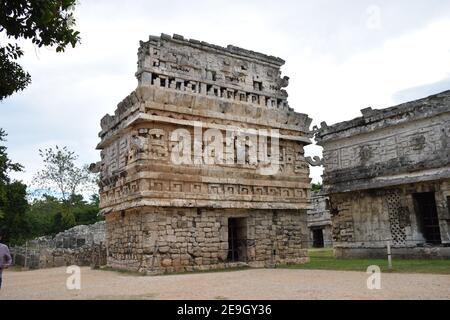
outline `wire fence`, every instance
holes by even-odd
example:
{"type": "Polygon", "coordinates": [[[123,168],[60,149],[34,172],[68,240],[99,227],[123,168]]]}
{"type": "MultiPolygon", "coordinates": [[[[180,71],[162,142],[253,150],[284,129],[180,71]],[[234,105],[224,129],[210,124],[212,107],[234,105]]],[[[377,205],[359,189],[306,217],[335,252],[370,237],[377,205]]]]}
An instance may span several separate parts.
{"type": "Polygon", "coordinates": [[[97,243],[93,242],[87,243],[84,241],[76,241],[74,245],[69,245],[62,243],[53,243],[51,242],[43,244],[35,241],[26,241],[23,246],[14,246],[10,248],[11,255],[13,260],[13,265],[19,266],[28,269],[32,269],[56,267],[75,264],[81,266],[85,265],[94,266],[106,265],[106,247],[103,242],[97,243]]]}
{"type": "MultiPolygon", "coordinates": [[[[26,242],[21,246],[14,246],[10,248],[14,265],[20,266],[27,269],[33,269],[66,266],[75,264],[81,266],[101,266],[107,264],[108,247],[105,242],[96,242],[93,237],[84,237],[69,236],[60,238],[40,238],[26,242]]],[[[288,237],[282,240],[274,238],[272,242],[273,250],[271,259],[275,262],[277,255],[290,247],[294,243],[304,249],[314,248],[359,249],[375,249],[383,256],[388,255],[388,248],[397,252],[401,249],[432,249],[437,252],[442,248],[445,256],[450,257],[450,241],[428,241],[423,238],[410,238],[399,241],[394,238],[380,239],[360,239],[352,237],[340,238],[333,237],[331,233],[324,234],[322,239],[318,240],[306,237],[288,237]]],[[[258,245],[258,239],[237,238],[235,243],[229,243],[227,258],[231,262],[238,261],[247,256],[246,250],[258,245]]],[[[155,245],[154,252],[151,256],[152,266],[164,255],[159,252],[159,248],[155,245]]],[[[130,269],[134,269],[138,259],[135,262],[123,261],[124,266],[130,263],[130,269]]]]}

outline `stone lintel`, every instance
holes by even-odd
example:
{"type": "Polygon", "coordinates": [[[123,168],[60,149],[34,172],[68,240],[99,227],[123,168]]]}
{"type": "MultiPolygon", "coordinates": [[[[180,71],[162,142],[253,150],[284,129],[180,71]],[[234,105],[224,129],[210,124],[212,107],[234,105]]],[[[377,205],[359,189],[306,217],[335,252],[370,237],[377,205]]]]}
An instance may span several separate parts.
{"type": "Polygon", "coordinates": [[[164,207],[187,208],[200,208],[223,209],[260,209],[283,210],[307,210],[307,204],[305,201],[296,203],[292,202],[279,203],[273,202],[248,202],[243,204],[238,201],[218,201],[179,199],[144,199],[138,199],[132,202],[126,202],[102,208],[100,213],[104,215],[110,213],[124,211],[132,209],[141,209],[147,207],[164,207]]]}

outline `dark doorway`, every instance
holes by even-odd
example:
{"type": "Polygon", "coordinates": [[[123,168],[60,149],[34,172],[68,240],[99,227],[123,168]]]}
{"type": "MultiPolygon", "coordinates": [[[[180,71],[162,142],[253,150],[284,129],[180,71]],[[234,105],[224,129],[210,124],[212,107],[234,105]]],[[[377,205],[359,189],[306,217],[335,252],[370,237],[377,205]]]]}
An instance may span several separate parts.
{"type": "Polygon", "coordinates": [[[228,256],[228,261],[235,262],[239,261],[244,262],[247,260],[247,229],[246,218],[228,218],[228,243],[229,247],[228,256]]]}
{"type": "Polygon", "coordinates": [[[441,239],[439,223],[437,212],[434,192],[428,192],[426,193],[418,193],[413,195],[416,211],[417,218],[419,226],[419,231],[421,232],[427,243],[434,244],[441,244],[441,239]]]}
{"type": "Polygon", "coordinates": [[[324,246],[323,229],[315,228],[317,229],[312,229],[313,237],[313,247],[316,248],[323,248],[324,246]]]}

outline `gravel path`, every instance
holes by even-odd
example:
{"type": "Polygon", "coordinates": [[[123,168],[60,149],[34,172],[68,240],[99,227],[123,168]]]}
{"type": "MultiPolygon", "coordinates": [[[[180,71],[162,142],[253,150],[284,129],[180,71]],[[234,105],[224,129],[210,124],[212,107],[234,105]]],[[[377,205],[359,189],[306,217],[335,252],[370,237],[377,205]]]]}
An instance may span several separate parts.
{"type": "Polygon", "coordinates": [[[65,286],[68,275],[65,268],[46,269],[22,272],[4,272],[4,286],[0,292],[0,299],[450,299],[450,275],[413,274],[382,274],[381,290],[368,290],[366,286],[367,274],[362,272],[344,271],[271,269],[258,269],[238,271],[160,276],[137,276],[108,271],[93,270],[84,266],[81,270],[81,290],[68,291],[65,286]]]}

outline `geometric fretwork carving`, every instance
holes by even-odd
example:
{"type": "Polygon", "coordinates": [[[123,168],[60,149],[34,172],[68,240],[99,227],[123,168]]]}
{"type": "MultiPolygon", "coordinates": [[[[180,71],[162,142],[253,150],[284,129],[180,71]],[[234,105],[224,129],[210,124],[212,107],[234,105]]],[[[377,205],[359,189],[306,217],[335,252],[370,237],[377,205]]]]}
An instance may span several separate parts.
{"type": "Polygon", "coordinates": [[[400,197],[398,193],[387,194],[387,201],[389,218],[391,235],[393,244],[398,245],[406,245],[405,218],[404,220],[405,213],[405,208],[407,211],[407,208],[401,206],[400,197]]]}

